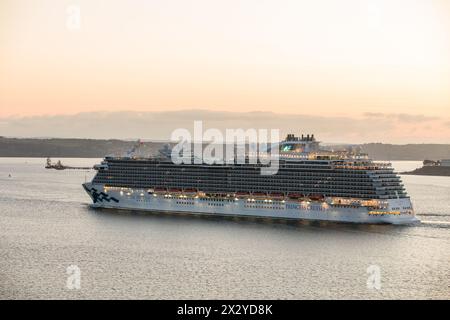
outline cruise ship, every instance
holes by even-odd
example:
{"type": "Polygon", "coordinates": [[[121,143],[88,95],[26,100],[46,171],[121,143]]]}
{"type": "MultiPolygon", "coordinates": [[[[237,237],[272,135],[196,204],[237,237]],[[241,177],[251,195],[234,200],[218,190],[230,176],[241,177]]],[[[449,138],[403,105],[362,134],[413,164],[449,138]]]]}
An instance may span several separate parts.
{"type": "Polygon", "coordinates": [[[253,217],[281,219],[331,221],[351,223],[380,224],[409,224],[417,222],[410,198],[407,194],[400,178],[394,171],[390,163],[375,162],[366,155],[352,150],[336,151],[323,149],[313,135],[296,136],[290,133],[286,139],[278,144],[279,152],[279,167],[277,173],[272,175],[261,175],[261,168],[268,165],[261,162],[249,163],[227,162],[223,164],[175,164],[166,150],[157,156],[147,157],[129,155],[120,157],[108,156],[99,164],[95,166],[97,173],[91,182],[82,185],[92,200],[92,207],[141,211],[191,214],[199,215],[253,217]]]}

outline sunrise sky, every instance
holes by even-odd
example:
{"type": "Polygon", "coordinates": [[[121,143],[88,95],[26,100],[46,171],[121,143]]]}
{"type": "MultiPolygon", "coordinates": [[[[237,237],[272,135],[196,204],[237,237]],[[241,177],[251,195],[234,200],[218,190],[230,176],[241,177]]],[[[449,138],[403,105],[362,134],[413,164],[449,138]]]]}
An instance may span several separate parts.
{"type": "MultiPolygon", "coordinates": [[[[198,109],[214,112],[249,112],[256,111],[320,117],[324,122],[344,118],[376,124],[378,120],[404,115],[408,120],[399,120],[394,131],[388,131],[376,138],[401,142],[433,142],[450,143],[450,1],[446,0],[141,0],[38,0],[0,0],[0,135],[39,135],[38,131],[19,131],[16,121],[74,115],[82,113],[123,111],[158,112],[198,109]],[[77,25],[77,9],[81,14],[77,25]]],[[[62,129],[51,134],[65,136],[66,132],[62,129]]]]}

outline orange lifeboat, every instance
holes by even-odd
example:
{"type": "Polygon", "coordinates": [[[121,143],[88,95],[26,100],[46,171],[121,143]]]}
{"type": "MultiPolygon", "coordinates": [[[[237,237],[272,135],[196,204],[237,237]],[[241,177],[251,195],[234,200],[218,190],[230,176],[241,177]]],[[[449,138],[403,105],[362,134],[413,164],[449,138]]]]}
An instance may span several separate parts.
{"type": "Polygon", "coordinates": [[[269,196],[270,198],[275,199],[279,199],[284,198],[284,194],[282,193],[270,193],[269,196]]]}
{"type": "Polygon", "coordinates": [[[313,201],[322,201],[326,198],[322,195],[316,194],[312,195],[310,195],[309,198],[313,201]]]}
{"type": "Polygon", "coordinates": [[[197,194],[198,190],[196,189],[184,189],[183,193],[188,195],[197,194]]]}
{"type": "Polygon", "coordinates": [[[254,192],[253,194],[252,192],[252,197],[259,198],[267,198],[267,194],[266,193],[258,192],[254,192]]]}
{"type": "Polygon", "coordinates": [[[249,197],[250,193],[249,195],[249,192],[237,192],[236,191],[235,196],[239,198],[244,197],[246,198],[249,197]]]}

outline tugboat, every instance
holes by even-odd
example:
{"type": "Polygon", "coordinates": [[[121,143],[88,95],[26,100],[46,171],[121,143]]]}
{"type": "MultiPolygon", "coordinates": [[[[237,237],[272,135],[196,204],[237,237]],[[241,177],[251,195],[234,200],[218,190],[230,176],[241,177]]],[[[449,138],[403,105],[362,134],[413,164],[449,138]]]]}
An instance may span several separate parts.
{"type": "Polygon", "coordinates": [[[59,159],[56,164],[52,164],[51,159],[49,158],[47,158],[46,164],[45,168],[48,169],[64,170],[66,169],[85,170],[89,170],[94,169],[91,167],[74,167],[63,165],[59,159]]]}
{"type": "Polygon", "coordinates": [[[52,164],[51,159],[49,158],[47,158],[45,169],[50,169],[63,170],[67,168],[62,164],[60,160],[55,164],[52,164]]]}

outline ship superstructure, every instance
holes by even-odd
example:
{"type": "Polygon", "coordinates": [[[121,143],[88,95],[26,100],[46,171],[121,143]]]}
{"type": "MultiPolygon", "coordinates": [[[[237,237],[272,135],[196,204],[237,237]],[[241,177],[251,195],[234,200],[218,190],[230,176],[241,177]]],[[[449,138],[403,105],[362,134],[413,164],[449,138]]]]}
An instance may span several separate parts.
{"type": "Polygon", "coordinates": [[[85,189],[92,198],[94,207],[200,214],[269,217],[285,219],[328,220],[343,222],[404,224],[417,221],[409,198],[399,176],[395,173],[390,163],[380,163],[372,161],[367,155],[349,150],[339,151],[322,149],[313,134],[299,137],[289,133],[286,139],[279,144],[279,169],[275,175],[261,175],[261,168],[268,165],[260,163],[188,164],[174,164],[166,151],[156,157],[105,157],[103,162],[95,167],[99,171],[92,181],[83,185],[85,189]]]}

